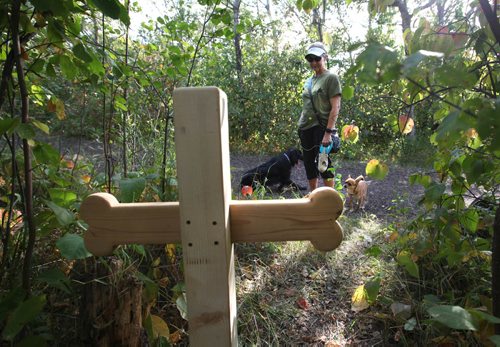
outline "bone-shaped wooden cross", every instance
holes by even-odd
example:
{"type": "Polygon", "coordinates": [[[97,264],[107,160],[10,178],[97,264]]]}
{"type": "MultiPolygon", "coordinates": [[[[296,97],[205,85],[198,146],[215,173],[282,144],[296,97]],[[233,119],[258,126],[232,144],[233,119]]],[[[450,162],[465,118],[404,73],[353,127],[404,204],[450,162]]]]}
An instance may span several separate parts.
{"type": "MultiPolygon", "coordinates": [[[[342,239],[342,229],[336,220],[342,212],[342,201],[336,190],[322,186],[311,193],[308,198],[289,200],[233,200],[230,204],[230,225],[232,242],[260,242],[283,241],[310,240],[316,249],[323,251],[330,251],[338,247],[342,239]]],[[[89,226],[84,238],[87,249],[92,253],[99,256],[111,255],[116,246],[126,244],[156,244],[181,243],[180,211],[178,202],[162,203],[119,203],[113,195],[102,193],[96,193],[88,197],[81,206],[80,214],[89,226]]]]}
{"type": "Polygon", "coordinates": [[[174,91],[174,114],[179,202],[151,203],[119,203],[112,195],[103,193],[92,194],[82,203],[80,214],[89,226],[84,237],[87,249],[95,255],[110,255],[115,246],[122,244],[149,244],[182,243],[188,312],[190,346],[237,346],[235,280],[233,242],[254,242],[308,240],[319,250],[328,251],[335,249],[342,242],[342,230],[337,220],[343,210],[343,203],[338,193],[331,188],[324,187],[315,190],[307,198],[288,200],[231,200],[229,161],[227,102],[225,93],[214,87],[202,88],[181,88],[174,91]]]}

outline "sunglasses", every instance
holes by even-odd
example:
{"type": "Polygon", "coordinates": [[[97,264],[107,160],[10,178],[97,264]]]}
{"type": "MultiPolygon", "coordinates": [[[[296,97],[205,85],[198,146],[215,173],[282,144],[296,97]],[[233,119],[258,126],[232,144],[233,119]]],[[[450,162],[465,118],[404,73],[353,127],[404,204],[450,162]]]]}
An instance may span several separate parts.
{"type": "Polygon", "coordinates": [[[310,55],[306,57],[306,59],[308,62],[312,62],[314,61],[318,62],[323,58],[320,56],[316,56],[310,55]]]}

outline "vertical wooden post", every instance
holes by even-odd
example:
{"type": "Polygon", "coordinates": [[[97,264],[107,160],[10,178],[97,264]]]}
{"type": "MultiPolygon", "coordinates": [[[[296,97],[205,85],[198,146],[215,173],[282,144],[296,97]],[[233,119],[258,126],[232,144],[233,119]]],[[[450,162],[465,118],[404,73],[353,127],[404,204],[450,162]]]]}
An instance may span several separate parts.
{"type": "Polygon", "coordinates": [[[179,88],[174,91],[174,111],[175,137],[179,194],[180,220],[187,298],[190,346],[224,346],[237,345],[235,277],[234,270],[234,251],[230,236],[229,206],[231,201],[227,99],[224,92],[214,87],[204,88],[179,88]]]}

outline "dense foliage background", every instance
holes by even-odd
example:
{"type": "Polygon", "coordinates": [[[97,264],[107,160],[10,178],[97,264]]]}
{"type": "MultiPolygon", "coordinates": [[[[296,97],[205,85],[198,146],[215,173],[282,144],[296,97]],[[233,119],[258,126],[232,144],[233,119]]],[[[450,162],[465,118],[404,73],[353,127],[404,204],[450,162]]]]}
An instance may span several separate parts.
{"type": "MultiPolygon", "coordinates": [[[[27,345],[66,345],[82,336],[67,326],[76,323],[76,317],[91,317],[84,309],[74,309],[87,284],[105,280],[96,270],[102,263],[109,272],[105,279],[119,287],[117,278],[133,277],[145,288],[144,326],[151,342],[178,343],[186,320],[179,246],[151,249],[141,246],[121,247],[115,253],[116,269],[109,260],[92,257],[85,249],[81,235],[87,226],[78,216],[79,205],[88,194],[101,190],[115,194],[121,202],[177,200],[172,94],[175,87],[216,85],[228,94],[232,152],[275,153],[297,144],[296,123],[300,110],[300,95],[303,81],[310,73],[302,55],[309,41],[324,41],[330,48],[330,67],[339,74],[344,87],[340,125],[344,140],[343,159],[368,160],[367,173],[382,180],[393,162],[419,164],[425,171],[408,179],[425,187],[419,215],[406,223],[389,224],[392,242],[386,247],[375,247],[369,253],[381,261],[396,260],[412,308],[408,316],[380,317],[390,325],[398,325],[406,343],[428,344],[443,336],[451,343],[500,344],[499,276],[492,276],[492,269],[499,268],[498,183],[500,179],[499,23],[498,12],[488,1],[326,0],[246,2],[239,0],[164,1],[165,11],[133,32],[129,31],[131,13],[140,12],[140,3],[114,0],[0,1],[0,60],[2,72],[0,84],[0,215],[0,326],[4,343],[27,345]],[[75,143],[102,143],[102,151],[89,155],[68,156],[65,145],[75,143]],[[353,36],[352,18],[367,15],[367,32],[353,36]],[[170,306],[169,317],[160,318],[157,313],[170,306]]],[[[388,307],[402,298],[386,289],[383,296],[384,272],[368,280],[360,296],[370,304],[388,307]]]]}

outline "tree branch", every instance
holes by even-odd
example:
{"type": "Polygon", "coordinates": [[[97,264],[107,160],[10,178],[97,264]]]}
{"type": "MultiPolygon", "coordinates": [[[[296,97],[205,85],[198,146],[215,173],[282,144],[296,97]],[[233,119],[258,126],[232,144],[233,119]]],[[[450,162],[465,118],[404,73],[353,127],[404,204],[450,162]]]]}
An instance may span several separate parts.
{"type": "MultiPolygon", "coordinates": [[[[494,11],[490,5],[489,6],[488,0],[479,0],[480,5],[483,12],[493,33],[496,40],[497,44],[500,44],[500,24],[498,19],[496,15],[496,11],[494,11]]],[[[495,3],[496,5],[496,0],[495,3]]]]}
{"type": "MultiPolygon", "coordinates": [[[[25,186],[24,199],[26,219],[28,232],[28,243],[25,252],[22,273],[22,279],[23,287],[28,294],[31,289],[31,265],[36,236],[36,229],[34,224],[33,211],[33,193],[32,170],[32,166],[30,154],[30,148],[28,143],[28,139],[23,139],[22,143],[24,158],[24,164],[25,186]]],[[[19,27],[21,0],[14,0],[11,15],[11,25],[13,49],[13,55],[17,73],[18,83],[21,99],[21,122],[26,125],[29,121],[29,98],[24,74],[23,63],[21,56],[21,42],[19,32],[19,27]]]]}
{"type": "Polygon", "coordinates": [[[415,9],[412,14],[413,15],[414,15],[418,12],[428,8],[433,5],[436,1],[437,0],[430,0],[429,2],[419,7],[415,8],[415,9]]]}

